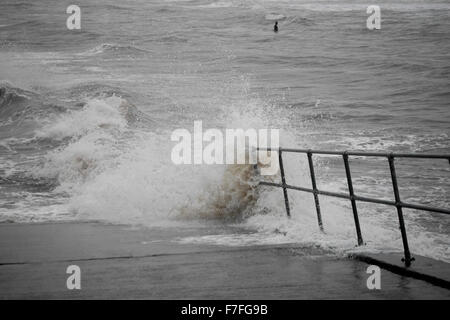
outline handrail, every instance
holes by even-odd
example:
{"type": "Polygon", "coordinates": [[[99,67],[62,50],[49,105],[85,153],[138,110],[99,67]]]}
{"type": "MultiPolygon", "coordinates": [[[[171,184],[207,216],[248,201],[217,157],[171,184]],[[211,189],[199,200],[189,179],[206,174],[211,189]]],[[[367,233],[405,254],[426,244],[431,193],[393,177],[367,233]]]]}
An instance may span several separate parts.
{"type": "Polygon", "coordinates": [[[346,151],[330,151],[306,149],[278,148],[256,148],[260,151],[277,151],[278,155],[281,178],[281,183],[276,183],[264,181],[260,181],[260,185],[278,187],[282,188],[284,197],[287,216],[291,217],[287,189],[290,189],[313,194],[320,231],[323,231],[323,225],[319,199],[319,195],[335,197],[350,200],[351,202],[357,237],[358,245],[363,245],[363,241],[356,203],[356,201],[388,205],[396,207],[402,239],[404,254],[403,260],[406,267],[409,267],[414,259],[411,255],[409,248],[403,214],[403,208],[413,209],[437,213],[450,214],[450,209],[433,207],[425,205],[402,202],[400,196],[398,185],[397,176],[394,162],[395,158],[443,159],[448,160],[450,165],[450,154],[424,154],[402,153],[372,152],[346,151]],[[350,168],[349,160],[349,156],[378,157],[383,157],[388,159],[395,201],[368,197],[358,196],[354,194],[353,185],[350,168]],[[328,155],[337,155],[343,157],[347,180],[349,194],[327,191],[318,189],[315,176],[313,158],[313,154],[328,155]],[[307,155],[310,172],[311,182],[312,188],[289,185],[286,182],[282,156],[282,152],[298,153],[302,153],[307,155]]]}
{"type": "Polygon", "coordinates": [[[355,156],[378,157],[389,157],[391,156],[395,158],[418,158],[441,159],[446,159],[450,161],[450,154],[421,154],[405,153],[383,152],[374,152],[352,151],[329,151],[309,149],[280,148],[266,148],[258,147],[257,150],[262,151],[281,151],[295,153],[306,153],[329,155],[340,155],[342,156],[346,154],[349,156],[355,156]]]}

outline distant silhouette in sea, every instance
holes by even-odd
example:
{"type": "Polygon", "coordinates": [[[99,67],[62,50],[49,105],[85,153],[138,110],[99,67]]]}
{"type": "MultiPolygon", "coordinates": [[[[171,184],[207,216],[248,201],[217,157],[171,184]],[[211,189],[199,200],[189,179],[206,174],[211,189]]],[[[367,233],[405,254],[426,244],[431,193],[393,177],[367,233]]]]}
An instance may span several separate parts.
{"type": "Polygon", "coordinates": [[[274,27],[274,32],[277,33],[278,31],[278,21],[276,21],[274,27]]]}

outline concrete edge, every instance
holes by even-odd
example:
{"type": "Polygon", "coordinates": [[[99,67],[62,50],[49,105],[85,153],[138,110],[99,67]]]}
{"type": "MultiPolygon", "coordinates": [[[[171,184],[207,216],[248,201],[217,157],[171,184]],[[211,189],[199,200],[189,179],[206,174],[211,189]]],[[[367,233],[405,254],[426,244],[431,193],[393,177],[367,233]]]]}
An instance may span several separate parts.
{"type": "MultiPolygon", "coordinates": [[[[443,277],[438,276],[419,269],[414,268],[414,266],[408,267],[387,261],[389,259],[384,259],[376,257],[376,254],[372,256],[366,253],[362,254],[358,253],[349,254],[349,258],[353,259],[370,264],[378,265],[381,268],[402,276],[410,277],[416,279],[421,280],[440,287],[450,290],[450,280],[443,277]]],[[[435,261],[440,264],[445,262],[441,262],[435,261]]],[[[397,260],[401,261],[400,258],[397,260]]],[[[447,267],[450,268],[450,265],[447,267]]]]}

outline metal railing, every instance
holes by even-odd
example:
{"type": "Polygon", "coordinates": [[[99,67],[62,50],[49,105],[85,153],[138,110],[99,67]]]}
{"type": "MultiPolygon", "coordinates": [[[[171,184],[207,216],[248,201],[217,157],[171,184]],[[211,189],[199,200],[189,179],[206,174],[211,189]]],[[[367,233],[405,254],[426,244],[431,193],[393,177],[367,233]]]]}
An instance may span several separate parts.
{"type": "Polygon", "coordinates": [[[450,209],[432,207],[424,205],[402,202],[400,196],[395,166],[394,162],[395,158],[441,159],[445,159],[450,163],[450,154],[443,155],[439,154],[419,154],[397,153],[363,152],[342,151],[344,152],[303,149],[274,148],[257,148],[261,151],[277,151],[278,155],[281,178],[281,183],[276,183],[264,181],[259,182],[262,185],[280,187],[283,189],[284,198],[287,216],[291,216],[288,196],[287,191],[289,189],[311,193],[313,194],[318,222],[320,230],[324,231],[321,213],[319,195],[335,197],[350,200],[352,208],[357,237],[358,245],[363,245],[363,241],[358,214],[356,201],[396,206],[404,253],[404,262],[406,267],[409,267],[414,259],[411,255],[408,242],[403,214],[403,208],[415,209],[423,211],[433,212],[437,213],[450,214],[450,209]],[[394,197],[395,201],[359,196],[355,195],[352,180],[349,161],[349,156],[376,157],[380,157],[387,158],[389,165],[391,176],[394,197]],[[348,194],[319,190],[317,187],[313,159],[313,154],[342,156],[345,168],[348,190],[348,194]],[[283,152],[307,154],[312,188],[300,187],[287,184],[284,169],[282,155],[283,152]]]}

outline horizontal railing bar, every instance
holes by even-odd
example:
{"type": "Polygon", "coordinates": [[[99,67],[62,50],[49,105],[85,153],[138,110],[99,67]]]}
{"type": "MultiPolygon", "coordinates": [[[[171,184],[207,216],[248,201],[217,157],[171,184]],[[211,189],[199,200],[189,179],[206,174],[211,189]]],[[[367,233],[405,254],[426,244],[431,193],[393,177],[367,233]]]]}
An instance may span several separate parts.
{"type": "Polygon", "coordinates": [[[370,152],[348,151],[330,151],[318,150],[304,149],[282,148],[274,148],[268,147],[266,148],[257,148],[257,150],[264,151],[279,151],[295,153],[306,153],[328,155],[334,155],[341,156],[346,154],[350,156],[356,156],[379,157],[383,157],[406,158],[413,158],[436,159],[445,159],[450,160],[450,154],[421,154],[399,153],[377,152],[370,152]]]}
{"type": "MultiPolygon", "coordinates": [[[[423,205],[413,204],[401,202],[399,205],[401,205],[401,207],[420,210],[438,213],[450,214],[450,210],[446,209],[431,207],[423,205]]],[[[353,199],[357,201],[372,203],[394,206],[398,204],[394,201],[358,196],[354,195],[353,199]]],[[[339,193],[321,190],[317,190],[317,194],[334,197],[351,200],[350,196],[346,194],[339,193]]],[[[314,189],[289,185],[285,185],[285,188],[310,193],[314,193],[314,189]]],[[[278,187],[283,187],[282,184],[263,181],[259,184],[264,185],[278,187]]]]}
{"type": "Polygon", "coordinates": [[[264,181],[260,181],[259,184],[262,185],[271,186],[278,187],[282,187],[282,184],[269,182],[264,181]]]}
{"type": "MultiPolygon", "coordinates": [[[[361,197],[355,195],[353,199],[364,202],[369,202],[388,205],[394,205],[395,207],[395,202],[386,200],[361,197]]],[[[317,190],[317,194],[340,198],[349,200],[352,198],[347,194],[339,193],[328,191],[321,190],[317,190]]],[[[295,186],[289,185],[284,186],[288,189],[311,193],[314,193],[314,190],[309,188],[295,186]]],[[[261,181],[260,184],[265,185],[278,187],[282,187],[282,184],[261,181]]]]}
{"type": "MultiPolygon", "coordinates": [[[[342,198],[346,199],[350,199],[348,195],[344,194],[336,193],[327,191],[317,190],[317,194],[325,195],[330,196],[342,198]]],[[[285,187],[288,189],[311,193],[314,194],[314,190],[309,188],[294,186],[286,184],[285,187]]],[[[262,181],[261,180],[260,184],[265,185],[279,187],[283,187],[283,185],[281,184],[262,181]]]]}
{"type": "Polygon", "coordinates": [[[402,207],[407,208],[413,209],[426,211],[433,212],[437,213],[450,214],[450,210],[446,209],[431,207],[423,205],[412,204],[401,202],[402,207]]]}
{"type": "MultiPolygon", "coordinates": [[[[301,191],[306,192],[312,193],[313,195],[314,191],[314,190],[309,188],[293,186],[291,185],[286,185],[286,188],[289,189],[301,191]]],[[[319,192],[319,191],[320,190],[316,191],[319,192]]]]}
{"type": "Polygon", "coordinates": [[[318,194],[323,195],[329,196],[336,197],[344,199],[350,199],[350,198],[347,194],[343,194],[327,191],[317,190],[318,192],[318,194]]]}
{"type": "Polygon", "coordinates": [[[371,203],[387,205],[395,206],[396,204],[394,201],[379,199],[372,198],[360,196],[356,196],[355,194],[354,199],[358,201],[371,203]]]}

